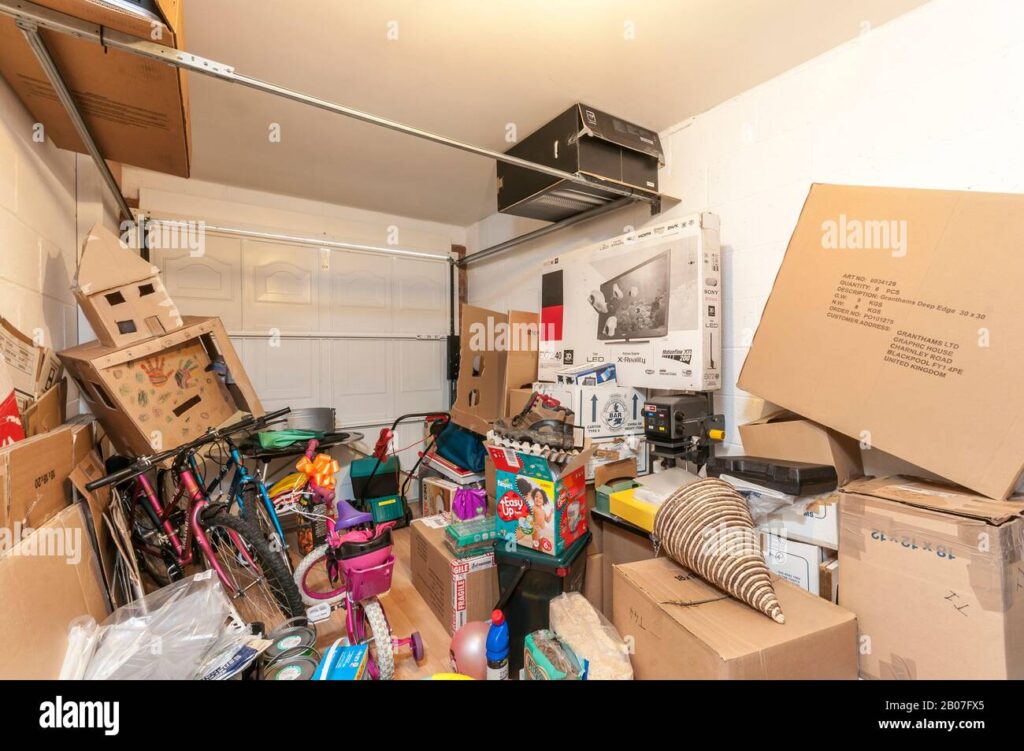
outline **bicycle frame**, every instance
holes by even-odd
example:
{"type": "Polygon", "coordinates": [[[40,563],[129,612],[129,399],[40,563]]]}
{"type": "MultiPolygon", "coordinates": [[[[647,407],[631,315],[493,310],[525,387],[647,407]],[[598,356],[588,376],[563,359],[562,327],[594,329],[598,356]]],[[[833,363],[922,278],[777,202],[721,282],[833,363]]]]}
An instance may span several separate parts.
{"type": "MultiPolygon", "coordinates": [[[[228,593],[234,593],[234,585],[227,576],[213,551],[213,547],[200,522],[202,512],[211,504],[190,466],[177,469],[177,487],[173,501],[165,507],[162,506],[148,477],[144,473],[136,478],[132,502],[148,504],[147,513],[159,520],[159,526],[167,535],[175,554],[176,563],[182,570],[194,561],[193,541],[197,543],[228,593]],[[185,529],[185,540],[181,540],[169,519],[183,498],[188,498],[185,511],[188,522],[185,529]]],[[[232,541],[254,571],[259,571],[259,567],[249,554],[235,532],[229,532],[232,541]]],[[[162,553],[161,549],[145,545],[149,549],[158,554],[162,553]]],[[[194,466],[194,458],[190,454],[188,462],[194,466]]]]}
{"type": "MultiPolygon", "coordinates": [[[[239,450],[230,439],[225,438],[224,441],[229,448],[229,460],[205,488],[205,496],[210,499],[215,489],[219,487],[229,472],[234,471],[226,497],[229,509],[236,501],[243,514],[245,510],[242,490],[248,485],[253,485],[257,490],[257,494],[267,510],[282,546],[287,548],[286,539],[272,500],[265,485],[259,477],[250,473],[242,460],[239,450]]],[[[189,454],[189,466],[200,485],[205,484],[194,454],[189,454]]]]}

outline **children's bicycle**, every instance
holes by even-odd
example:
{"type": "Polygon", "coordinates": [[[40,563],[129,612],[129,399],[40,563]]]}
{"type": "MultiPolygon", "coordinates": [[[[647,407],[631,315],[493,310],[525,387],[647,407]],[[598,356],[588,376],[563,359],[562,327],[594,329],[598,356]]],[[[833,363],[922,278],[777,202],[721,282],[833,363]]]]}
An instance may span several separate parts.
{"type": "Polygon", "coordinates": [[[278,551],[274,552],[254,522],[244,516],[233,514],[227,504],[210,502],[194,470],[198,450],[231,434],[259,428],[288,412],[284,410],[261,418],[248,418],[225,429],[212,429],[196,440],[165,452],[135,459],[111,474],[87,484],[89,490],[118,484],[125,503],[134,548],[143,567],[160,585],[182,577],[189,567],[209,568],[215,572],[242,618],[248,622],[260,622],[269,630],[288,618],[305,615],[302,600],[294,581],[278,551]],[[175,495],[169,504],[162,504],[146,472],[173,458],[170,474],[174,481],[175,495]]]}
{"type": "MultiPolygon", "coordinates": [[[[311,606],[323,603],[345,607],[347,636],[351,644],[370,642],[369,674],[373,679],[388,680],[393,678],[396,652],[408,645],[417,663],[423,658],[423,643],[418,631],[404,638],[393,635],[379,596],[390,590],[395,560],[391,533],[397,521],[374,524],[372,515],[358,510],[345,500],[335,499],[334,478],[337,466],[326,454],[316,455],[318,443],[315,439],[309,442],[304,458],[296,467],[309,476],[308,489],[328,508],[336,508],[336,518],[326,517],[327,542],[317,547],[302,560],[295,570],[295,581],[304,602],[311,606]]],[[[296,513],[310,516],[309,512],[297,508],[296,513]]]]}

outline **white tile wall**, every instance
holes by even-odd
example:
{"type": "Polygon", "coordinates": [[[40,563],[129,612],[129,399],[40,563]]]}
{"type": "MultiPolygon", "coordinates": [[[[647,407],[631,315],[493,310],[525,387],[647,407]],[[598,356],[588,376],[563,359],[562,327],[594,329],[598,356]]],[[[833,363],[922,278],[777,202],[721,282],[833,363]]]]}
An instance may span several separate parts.
{"type": "MultiPolygon", "coordinates": [[[[4,81],[0,78],[0,314],[24,332],[59,350],[91,337],[86,329],[81,340],[76,306],[70,288],[76,268],[80,239],[97,220],[115,226],[110,199],[103,195],[97,172],[88,158],[57,149],[51,142],[36,143],[32,137],[34,121],[4,81]]],[[[69,389],[69,413],[77,413],[77,394],[72,383],[69,389]]]]}
{"type": "MultiPolygon", "coordinates": [[[[821,182],[1015,192],[1024,191],[1024,2],[1002,0],[971,3],[960,0],[936,0],[861,36],[852,28],[849,42],[662,134],[669,162],[661,174],[662,191],[683,198],[669,216],[709,209],[721,217],[724,258],[725,385],[718,400],[726,412],[730,448],[738,451],[736,425],[761,415],[762,402],[736,389],[736,380],[810,183],[821,182]]],[[[557,253],[621,232],[621,225],[648,219],[625,211],[615,217],[585,224],[469,270],[469,300],[481,305],[539,306],[539,262],[557,253]]],[[[468,229],[469,252],[525,231],[512,218],[497,216],[468,229]]]]}

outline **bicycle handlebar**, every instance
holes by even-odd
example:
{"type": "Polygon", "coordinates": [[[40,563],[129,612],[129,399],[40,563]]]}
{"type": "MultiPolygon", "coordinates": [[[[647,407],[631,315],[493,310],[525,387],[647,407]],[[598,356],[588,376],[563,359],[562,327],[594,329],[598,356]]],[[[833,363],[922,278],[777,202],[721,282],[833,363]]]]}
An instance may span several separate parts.
{"type": "Polygon", "coordinates": [[[86,490],[91,491],[110,485],[121,483],[142,474],[172,457],[185,454],[227,436],[252,428],[263,428],[290,413],[290,408],[287,407],[256,418],[251,415],[229,426],[222,428],[211,428],[200,437],[190,442],[157,454],[137,458],[126,468],[86,484],[86,490]]]}

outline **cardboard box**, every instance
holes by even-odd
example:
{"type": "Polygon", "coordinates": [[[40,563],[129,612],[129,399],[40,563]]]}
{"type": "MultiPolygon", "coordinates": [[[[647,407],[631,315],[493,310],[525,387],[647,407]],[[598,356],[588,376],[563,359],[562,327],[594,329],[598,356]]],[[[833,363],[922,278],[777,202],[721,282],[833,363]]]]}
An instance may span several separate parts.
{"type": "Polygon", "coordinates": [[[223,424],[240,409],[261,416],[263,409],[220,320],[216,318],[184,317],[184,327],[176,331],[119,349],[92,342],[63,351],[59,355],[81,391],[82,395],[118,450],[123,453],[142,455],[173,448],[198,437],[210,427],[223,424]],[[226,386],[215,373],[205,370],[218,354],[224,358],[234,383],[226,386]]]}
{"type": "Polygon", "coordinates": [[[658,224],[635,234],[624,235],[553,258],[543,265],[541,329],[540,380],[556,382],[558,372],[568,365],[612,363],[616,368],[617,383],[622,387],[704,391],[721,387],[721,322],[722,300],[718,217],[705,212],[658,224]]]}
{"type": "Polygon", "coordinates": [[[810,501],[797,503],[792,506],[785,506],[767,515],[762,526],[771,530],[773,534],[778,535],[784,532],[789,539],[814,545],[832,550],[839,550],[839,492],[818,496],[810,501]]]}
{"type": "Polygon", "coordinates": [[[27,436],[33,436],[56,429],[65,422],[68,396],[66,379],[62,378],[59,382],[45,391],[39,398],[31,402],[22,413],[24,428],[27,436]]]}
{"type": "Polygon", "coordinates": [[[436,516],[415,520],[411,526],[411,579],[415,588],[450,634],[469,621],[487,621],[500,596],[494,553],[463,559],[455,558],[444,543],[446,520],[436,516]]]}
{"type": "Polygon", "coordinates": [[[1020,562],[1024,548],[1024,498],[995,502],[960,488],[896,476],[855,481],[843,489],[841,500],[841,539],[839,557],[839,603],[857,614],[863,647],[860,660],[861,675],[873,678],[964,679],[1024,679],[1024,595],[1020,562]]]}
{"type": "Polygon", "coordinates": [[[602,522],[602,596],[603,612],[610,617],[614,603],[614,593],[613,589],[614,575],[613,569],[616,566],[655,558],[654,546],[649,536],[643,536],[610,522],[602,522]]]}
{"type": "Polygon", "coordinates": [[[122,347],[181,328],[183,319],[164,286],[157,267],[142,259],[140,255],[123,244],[118,236],[101,225],[96,225],[89,232],[73,285],[75,297],[99,341],[109,347],[122,347]]]}
{"type": "Polygon", "coordinates": [[[823,548],[783,537],[762,530],[762,550],[765,561],[771,571],[787,581],[816,596],[820,596],[820,566],[826,560],[827,554],[823,548]]]}
{"type": "Polygon", "coordinates": [[[613,363],[584,363],[579,365],[563,368],[556,373],[556,383],[561,384],[588,386],[596,386],[604,384],[612,384],[616,382],[616,369],[613,363]]]}
{"type": "Polygon", "coordinates": [[[1020,240],[1024,233],[1024,195],[819,185],[812,185],[738,381],[741,388],[991,498],[1004,499],[1012,492],[1024,465],[1024,394],[1017,377],[1024,362],[1024,302],[1018,281],[1024,277],[1020,240]]]}
{"type": "Polygon", "coordinates": [[[559,555],[587,532],[589,517],[586,501],[585,469],[591,454],[589,441],[582,452],[564,465],[554,464],[543,458],[491,445],[485,444],[495,468],[496,525],[499,532],[505,539],[551,555],[559,555]]]}
{"type": "Polygon", "coordinates": [[[840,486],[864,474],[859,444],[856,439],[841,434],[785,410],[778,410],[757,420],[738,427],[745,454],[753,457],[833,466],[837,473],[837,480],[840,486]]]}
{"type": "Polygon", "coordinates": [[[838,558],[828,558],[819,565],[819,596],[831,602],[838,604],[839,576],[839,562],[838,558]]]}
{"type": "Polygon", "coordinates": [[[421,499],[423,516],[432,516],[444,513],[450,513],[455,494],[460,486],[453,482],[442,478],[432,477],[423,477],[422,482],[421,499]]]}
{"type": "Polygon", "coordinates": [[[509,405],[508,391],[530,385],[537,379],[537,354],[539,347],[539,316],[534,313],[512,311],[506,314],[463,304],[460,309],[460,361],[456,399],[450,410],[453,422],[484,436],[489,430],[493,421],[508,414],[509,405]]]}
{"type": "Polygon", "coordinates": [[[635,462],[638,475],[648,474],[648,446],[644,437],[644,428],[642,411],[644,396],[634,389],[620,388],[613,383],[595,386],[543,383],[539,382],[533,386],[536,391],[556,399],[574,412],[574,424],[584,428],[574,434],[578,440],[582,434],[593,443],[593,453],[586,469],[587,482],[594,480],[596,467],[630,458],[635,462]]]}
{"type": "Polygon", "coordinates": [[[0,553],[0,598],[5,604],[4,618],[0,618],[0,679],[57,679],[65,656],[69,623],[76,617],[88,615],[101,623],[110,611],[99,564],[92,546],[85,510],[81,503],[65,508],[13,547],[0,553]]]}
{"type": "MultiPolygon", "coordinates": [[[[187,74],[168,65],[60,33],[45,31],[40,32],[102,153],[108,160],[188,178],[191,144],[187,74]]],[[[12,18],[0,17],[0,48],[5,49],[0,61],[0,72],[38,123],[44,123],[47,140],[64,149],[85,153],[84,146],[40,65],[12,18]]],[[[184,50],[183,0],[154,0],[160,15],[159,19],[126,12],[100,0],[36,0],[39,5],[149,41],[184,50]]]]}
{"type": "Polygon", "coordinates": [[[0,318],[0,351],[7,375],[16,392],[19,409],[23,411],[36,399],[60,381],[63,370],[63,365],[51,348],[39,345],[30,337],[20,331],[7,320],[0,318]]]}
{"type": "Polygon", "coordinates": [[[69,504],[71,495],[68,479],[74,464],[74,431],[67,425],[56,430],[26,439],[0,449],[0,529],[37,529],[69,504]]]}
{"type": "Polygon", "coordinates": [[[780,624],[715,588],[668,558],[660,558],[614,567],[614,603],[612,622],[624,638],[633,640],[632,662],[636,679],[853,679],[857,677],[857,628],[854,614],[779,579],[773,583],[787,622],[780,624]],[[686,608],[679,603],[699,603],[686,608]]]}

